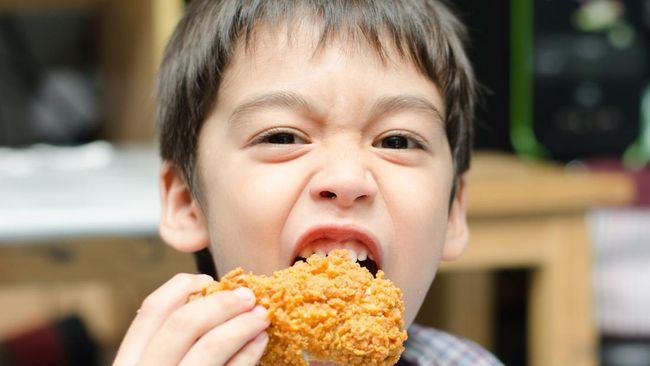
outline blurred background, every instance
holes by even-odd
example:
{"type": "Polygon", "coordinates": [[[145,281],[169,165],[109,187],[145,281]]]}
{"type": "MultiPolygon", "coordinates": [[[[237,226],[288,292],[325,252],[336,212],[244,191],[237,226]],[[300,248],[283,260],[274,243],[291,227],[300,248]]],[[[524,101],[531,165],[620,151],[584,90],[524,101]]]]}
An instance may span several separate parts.
{"type": "MultiPolygon", "coordinates": [[[[442,268],[417,321],[467,336],[494,352],[508,365],[586,365],[635,366],[650,365],[650,236],[647,229],[650,215],[650,0],[449,0],[467,24],[472,44],[468,50],[483,92],[477,118],[476,152],[469,181],[472,241],[465,257],[442,268]]],[[[142,298],[176,272],[194,272],[193,258],[168,249],[157,237],[158,207],[157,176],[159,165],[155,144],[152,87],[163,46],[184,8],[183,0],[0,0],[0,365],[108,365],[142,298]]]]}

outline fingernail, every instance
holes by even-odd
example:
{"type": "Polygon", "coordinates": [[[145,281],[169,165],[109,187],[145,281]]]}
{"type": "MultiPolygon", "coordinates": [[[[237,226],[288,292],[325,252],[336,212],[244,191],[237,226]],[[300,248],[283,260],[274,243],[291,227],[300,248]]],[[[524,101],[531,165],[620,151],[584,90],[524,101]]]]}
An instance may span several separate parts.
{"type": "Polygon", "coordinates": [[[268,313],[267,309],[264,307],[260,305],[257,305],[252,311],[252,313],[261,317],[266,317],[268,313]]]}
{"type": "Polygon", "coordinates": [[[255,296],[253,292],[248,288],[245,287],[241,287],[234,290],[233,291],[237,296],[244,300],[250,300],[254,298],[255,296]]]}

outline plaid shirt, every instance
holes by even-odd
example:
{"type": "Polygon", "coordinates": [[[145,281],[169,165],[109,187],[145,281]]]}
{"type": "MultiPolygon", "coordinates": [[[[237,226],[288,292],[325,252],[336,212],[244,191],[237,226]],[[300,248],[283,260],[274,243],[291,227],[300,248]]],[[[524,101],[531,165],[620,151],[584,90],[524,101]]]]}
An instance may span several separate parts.
{"type": "Polygon", "coordinates": [[[405,344],[406,349],[397,365],[428,366],[504,366],[494,356],[475,343],[467,339],[458,337],[441,331],[413,324],[409,327],[408,332],[409,337],[405,344]]]}

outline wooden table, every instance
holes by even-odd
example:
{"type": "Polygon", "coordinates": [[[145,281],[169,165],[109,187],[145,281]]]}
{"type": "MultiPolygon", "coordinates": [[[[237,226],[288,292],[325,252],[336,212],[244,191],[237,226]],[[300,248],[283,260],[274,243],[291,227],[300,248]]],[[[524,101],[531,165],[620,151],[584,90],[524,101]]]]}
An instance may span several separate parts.
{"type": "MultiPolygon", "coordinates": [[[[592,366],[597,364],[597,333],[593,313],[591,282],[591,247],[584,214],[594,206],[626,204],[634,198],[635,188],[631,180],[623,174],[603,173],[591,173],[579,168],[568,169],[554,164],[525,162],[511,156],[484,153],[476,155],[469,177],[469,219],[471,235],[470,244],[463,256],[456,261],[443,264],[441,272],[460,273],[475,270],[526,268],[532,271],[529,296],[528,343],[528,364],[534,366],[592,366]]],[[[476,316],[477,302],[489,307],[489,291],[481,291],[480,287],[491,282],[470,276],[454,283],[455,289],[445,301],[453,302],[453,306],[446,306],[448,316],[456,329],[463,328],[469,333],[478,326],[476,316]]]]}

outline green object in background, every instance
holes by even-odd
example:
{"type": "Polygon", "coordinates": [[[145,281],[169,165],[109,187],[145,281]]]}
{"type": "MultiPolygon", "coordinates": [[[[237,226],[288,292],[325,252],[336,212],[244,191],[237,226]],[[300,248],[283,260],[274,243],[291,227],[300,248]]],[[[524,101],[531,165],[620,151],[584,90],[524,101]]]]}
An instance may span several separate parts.
{"type": "MultiPolygon", "coordinates": [[[[510,103],[509,107],[510,129],[510,139],[516,153],[522,157],[536,159],[550,159],[551,155],[535,136],[534,127],[534,76],[534,0],[510,0],[510,103]]],[[[631,168],[641,168],[650,163],[650,83],[646,88],[641,98],[640,129],[640,136],[634,143],[625,150],[623,157],[624,164],[631,168]]]]}
{"type": "Polygon", "coordinates": [[[641,111],[640,116],[641,122],[639,139],[624,152],[623,159],[626,166],[633,169],[642,168],[650,162],[650,84],[645,89],[641,101],[641,111]]]}
{"type": "Polygon", "coordinates": [[[539,142],[535,136],[533,126],[533,46],[534,42],[533,31],[534,23],[533,0],[510,0],[511,13],[510,22],[510,101],[509,109],[510,119],[510,139],[515,151],[521,156],[536,159],[548,158],[550,155],[544,147],[539,142]]]}

